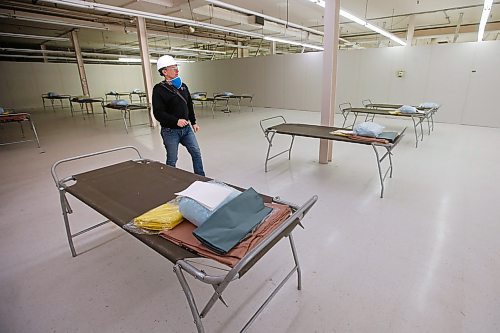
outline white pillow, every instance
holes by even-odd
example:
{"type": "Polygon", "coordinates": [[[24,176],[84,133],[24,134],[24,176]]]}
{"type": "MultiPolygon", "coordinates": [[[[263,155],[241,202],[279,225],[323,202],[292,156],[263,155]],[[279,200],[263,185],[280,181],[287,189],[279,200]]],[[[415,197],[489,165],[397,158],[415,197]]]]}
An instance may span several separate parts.
{"type": "Polygon", "coordinates": [[[365,122],[357,124],[353,127],[353,130],[354,134],[362,136],[375,137],[376,137],[381,134],[384,128],[384,126],[382,126],[376,123],[372,122],[365,122]]]}

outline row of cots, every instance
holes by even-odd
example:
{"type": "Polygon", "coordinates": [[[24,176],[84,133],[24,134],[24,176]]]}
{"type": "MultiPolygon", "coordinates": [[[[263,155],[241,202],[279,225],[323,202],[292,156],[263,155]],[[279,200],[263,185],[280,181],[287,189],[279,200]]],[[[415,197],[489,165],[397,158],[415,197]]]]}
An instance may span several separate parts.
{"type": "MultiPolygon", "coordinates": [[[[53,110],[55,111],[55,104],[58,100],[62,109],[64,106],[62,101],[67,100],[72,111],[73,112],[72,102],[76,103],[80,103],[81,107],[83,104],[100,103],[104,103],[108,104],[114,101],[119,101],[121,105],[133,104],[137,101],[139,105],[147,104],[147,94],[135,88],[132,92],[123,92],[111,91],[105,94],[104,98],[99,97],[81,96],[74,96],[52,92],[47,93],[42,95],[42,103],[45,110],[47,106],[45,101],[49,100],[53,110]],[[122,98],[128,97],[130,103],[122,98]]],[[[212,114],[215,118],[215,111],[222,105],[221,111],[227,113],[231,113],[230,105],[230,101],[235,101],[239,111],[241,111],[242,102],[246,100],[253,111],[253,94],[237,94],[225,91],[225,92],[215,93],[212,97],[208,96],[207,92],[196,92],[191,94],[192,101],[198,103],[203,107],[209,104],[211,105],[212,114]]]]}

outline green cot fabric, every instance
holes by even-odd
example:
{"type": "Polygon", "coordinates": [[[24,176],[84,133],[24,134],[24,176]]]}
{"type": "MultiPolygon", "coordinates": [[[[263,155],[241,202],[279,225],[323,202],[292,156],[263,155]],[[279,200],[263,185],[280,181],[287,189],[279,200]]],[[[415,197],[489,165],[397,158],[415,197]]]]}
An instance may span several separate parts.
{"type": "Polygon", "coordinates": [[[225,254],[235,246],[249,234],[273,209],[265,206],[261,197],[253,188],[249,188],[220,208],[207,219],[205,223],[193,231],[193,235],[203,244],[213,251],[219,254],[225,254]]]}

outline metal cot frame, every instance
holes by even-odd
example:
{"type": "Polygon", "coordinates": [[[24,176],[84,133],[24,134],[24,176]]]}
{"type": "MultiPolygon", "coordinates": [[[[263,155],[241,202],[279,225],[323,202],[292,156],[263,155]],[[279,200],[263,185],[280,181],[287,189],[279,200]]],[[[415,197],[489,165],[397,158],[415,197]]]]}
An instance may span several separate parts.
{"type": "Polygon", "coordinates": [[[126,132],[128,133],[129,127],[136,126],[145,125],[149,125],[149,123],[145,123],[132,125],[131,120],[131,111],[136,110],[145,110],[150,111],[150,105],[140,105],[130,104],[122,106],[117,105],[105,104],[103,100],[102,105],[103,112],[104,126],[106,127],[107,122],[112,121],[119,120],[123,120],[126,132]],[[109,119],[106,109],[107,108],[115,110],[120,110],[122,118],[120,119],[109,119]]]}
{"type": "Polygon", "coordinates": [[[145,104],[147,103],[147,94],[144,92],[133,92],[135,91],[131,92],[130,91],[129,96],[130,102],[133,103],[133,95],[137,95],[139,102],[139,104],[145,104]],[[146,101],[146,102],[143,102],[143,98],[146,101]]]}
{"type": "MultiPolygon", "coordinates": [[[[373,103],[370,99],[366,99],[361,101],[365,108],[386,109],[398,109],[403,106],[403,104],[399,104],[379,103],[373,103]]],[[[429,133],[429,136],[434,129],[434,114],[438,111],[441,106],[439,106],[435,108],[424,108],[417,106],[413,106],[415,107],[419,110],[430,111],[427,118],[428,126],[428,135],[429,133]]]]}
{"type": "Polygon", "coordinates": [[[195,102],[201,102],[203,107],[203,103],[210,103],[212,104],[211,109],[212,113],[212,117],[215,118],[215,111],[217,107],[217,102],[221,102],[225,103],[225,107],[221,111],[225,112],[226,113],[230,113],[229,104],[229,98],[228,98],[224,95],[214,95],[214,97],[192,97],[192,101],[195,102]]]}
{"type": "Polygon", "coordinates": [[[397,111],[397,109],[379,109],[366,107],[364,108],[353,108],[350,103],[342,103],[338,105],[344,119],[342,127],[344,127],[347,121],[348,117],[350,113],[354,114],[354,119],[352,124],[345,128],[353,128],[360,113],[361,114],[366,114],[365,121],[373,121],[376,115],[409,118],[412,120],[414,130],[415,138],[415,146],[417,149],[419,139],[418,128],[420,128],[420,141],[423,141],[423,127],[422,123],[430,118],[431,110],[423,111],[426,113],[406,113],[392,114],[393,111],[397,111]],[[371,119],[368,118],[371,116],[371,119]]]}
{"type": "MultiPolygon", "coordinates": [[[[134,217],[126,214],[113,213],[116,209],[108,207],[128,207],[126,202],[116,202],[116,198],[124,194],[130,196],[130,189],[135,193],[144,193],[151,190],[151,186],[160,182],[164,185],[169,183],[178,188],[170,193],[166,193],[163,186],[153,201],[172,199],[176,190],[181,186],[187,186],[195,180],[208,180],[208,178],[199,176],[188,172],[144,159],[136,148],[131,146],[126,146],[60,160],[52,165],[51,173],[59,193],[61,208],[69,245],[73,256],[77,256],[73,242],[73,238],[111,221],[121,226],[134,217]],[[129,150],[136,153],[138,159],[117,164],[83,173],[78,175],[61,178],[57,172],[58,166],[79,160],[125,150],[129,150]],[[67,197],[68,193],[103,215],[107,220],[75,233],[70,230],[69,214],[73,213],[67,197]],[[74,190],[74,186],[86,179],[89,186],[98,186],[95,180],[88,180],[95,173],[107,177],[110,183],[128,184],[119,187],[120,195],[104,197],[104,201],[110,204],[103,207],[102,202],[85,193],[74,190]],[[123,168],[142,170],[145,179],[134,183],[137,188],[121,188],[130,186],[126,180],[120,178],[120,169],[123,165],[123,168]]],[[[174,264],[173,270],[177,277],[185,295],[189,306],[198,332],[205,332],[202,320],[218,300],[227,306],[221,295],[232,281],[242,278],[247,271],[278,242],[284,237],[288,237],[294,262],[294,266],[242,328],[241,332],[245,332],[271,300],[294,273],[297,273],[298,290],[301,290],[301,270],[293,237],[292,232],[297,225],[302,226],[301,221],[317,200],[317,196],[313,196],[305,203],[299,207],[276,198],[273,201],[289,205],[292,210],[292,214],[235,265],[222,275],[215,275],[206,272],[186,259],[200,256],[156,235],[132,235],[169,260],[174,264]],[[200,311],[186,277],[186,273],[201,282],[210,285],[215,291],[200,311]]],[[[135,196],[129,204],[133,205],[150,203],[146,200],[139,202],[135,196]]],[[[91,193],[95,196],[96,188],[92,187],[91,193]]],[[[264,196],[265,201],[272,198],[264,196]]]]}
{"type": "Polygon", "coordinates": [[[55,112],[54,100],[59,100],[61,105],[61,108],[64,108],[63,101],[64,100],[68,100],[69,104],[69,107],[72,108],[71,99],[72,98],[71,95],[62,95],[50,96],[47,94],[42,94],[42,97],[41,95],[44,110],[46,110],[46,106],[45,101],[46,99],[50,100],[53,111],[55,112]]]}
{"type": "MultiPolygon", "coordinates": [[[[104,100],[102,97],[92,98],[94,97],[90,97],[86,96],[88,97],[75,97],[71,98],[71,102],[74,103],[79,103],[80,107],[80,110],[84,119],[85,119],[85,114],[83,107],[85,104],[87,112],[85,113],[89,114],[94,114],[93,105],[93,103],[98,103],[102,104],[104,100]],[[90,106],[90,112],[89,109],[89,104],[90,106]]],[[[74,110],[72,106],[71,109],[71,114],[73,117],[74,110]]]]}
{"type": "Polygon", "coordinates": [[[268,147],[265,162],[265,172],[268,172],[268,162],[272,159],[288,152],[288,159],[291,160],[291,154],[295,137],[298,136],[322,139],[367,145],[371,146],[375,153],[378,172],[381,188],[380,197],[383,198],[384,190],[384,181],[388,175],[392,179],[393,165],[392,160],[393,150],[401,140],[404,135],[406,128],[398,135],[394,142],[388,144],[363,142],[354,140],[346,137],[330,134],[330,132],[343,128],[303,124],[297,124],[287,123],[283,116],[276,116],[260,120],[260,126],[268,143],[268,147]],[[289,148],[270,156],[274,138],[277,133],[292,136],[289,148]],[[385,171],[382,170],[382,162],[388,157],[389,165],[385,171]],[[264,124],[274,121],[278,118],[278,124],[270,126],[265,126],[264,124]],[[382,155],[377,148],[386,149],[382,155]]]}
{"type": "Polygon", "coordinates": [[[126,96],[130,98],[130,96],[131,96],[129,92],[120,92],[112,93],[114,92],[109,92],[105,94],[105,102],[108,102],[108,96],[114,96],[115,98],[115,100],[117,100],[122,96],[126,96]]]}
{"type": "Polygon", "coordinates": [[[19,123],[21,131],[22,138],[25,138],[25,135],[23,125],[25,121],[29,122],[31,128],[34,135],[35,140],[29,139],[18,141],[0,143],[0,145],[7,145],[26,142],[35,141],[38,148],[40,148],[40,144],[36,129],[34,124],[29,113],[9,113],[0,115],[0,123],[10,123],[15,122],[19,123]]]}

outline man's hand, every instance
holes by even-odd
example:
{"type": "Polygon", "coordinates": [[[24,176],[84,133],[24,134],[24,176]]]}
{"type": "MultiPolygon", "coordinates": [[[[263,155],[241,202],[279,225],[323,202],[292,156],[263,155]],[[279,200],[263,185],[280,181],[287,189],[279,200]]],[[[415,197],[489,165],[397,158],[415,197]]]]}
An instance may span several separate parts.
{"type": "Polygon", "coordinates": [[[185,119],[179,119],[177,123],[177,126],[182,127],[184,127],[188,125],[189,123],[189,121],[185,119]]]}
{"type": "Polygon", "coordinates": [[[194,124],[193,127],[194,132],[198,132],[200,129],[200,127],[196,124],[194,124]]]}

